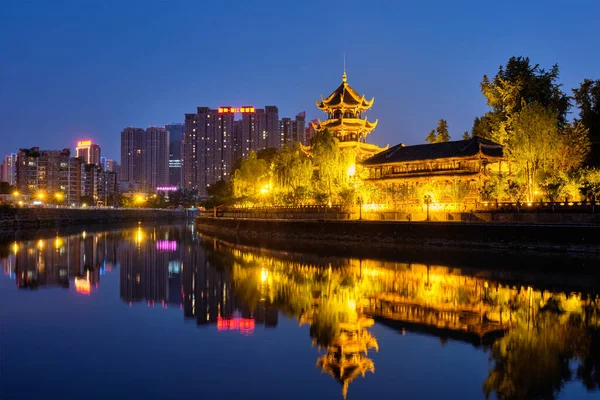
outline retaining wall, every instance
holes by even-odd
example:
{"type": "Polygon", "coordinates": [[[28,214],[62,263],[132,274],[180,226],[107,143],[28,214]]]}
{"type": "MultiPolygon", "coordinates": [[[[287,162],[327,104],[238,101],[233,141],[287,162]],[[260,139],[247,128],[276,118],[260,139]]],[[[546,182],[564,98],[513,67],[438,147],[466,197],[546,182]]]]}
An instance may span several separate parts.
{"type": "Polygon", "coordinates": [[[485,223],[417,222],[365,221],[311,220],[236,219],[204,217],[196,219],[196,226],[199,231],[212,234],[223,234],[250,237],[297,240],[358,242],[376,245],[410,245],[503,248],[516,250],[529,249],[552,251],[564,251],[600,253],[600,225],[564,225],[485,223]]]}

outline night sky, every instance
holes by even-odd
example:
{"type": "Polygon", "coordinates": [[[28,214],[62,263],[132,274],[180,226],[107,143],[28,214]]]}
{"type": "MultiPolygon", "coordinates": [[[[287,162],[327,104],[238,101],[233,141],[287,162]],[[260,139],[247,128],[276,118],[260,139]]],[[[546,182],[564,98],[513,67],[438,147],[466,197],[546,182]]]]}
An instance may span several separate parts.
{"type": "Polygon", "coordinates": [[[348,82],[360,93],[376,100],[368,114],[370,121],[379,118],[379,126],[367,139],[377,144],[421,143],[440,118],[447,119],[452,137],[457,140],[487,108],[478,86],[483,74],[493,75],[512,56],[526,55],[546,69],[558,62],[564,87],[569,91],[585,78],[600,79],[599,25],[600,4],[599,0],[441,1],[215,1],[101,0],[51,1],[0,0],[0,152],[1,156],[22,147],[73,148],[77,139],[91,139],[100,144],[105,156],[119,160],[119,133],[125,126],[145,127],[183,121],[184,113],[195,112],[197,106],[278,105],[281,118],[306,110],[308,118],[324,117],[313,102],[329,94],[341,83],[344,51],[347,57],[348,82]]]}

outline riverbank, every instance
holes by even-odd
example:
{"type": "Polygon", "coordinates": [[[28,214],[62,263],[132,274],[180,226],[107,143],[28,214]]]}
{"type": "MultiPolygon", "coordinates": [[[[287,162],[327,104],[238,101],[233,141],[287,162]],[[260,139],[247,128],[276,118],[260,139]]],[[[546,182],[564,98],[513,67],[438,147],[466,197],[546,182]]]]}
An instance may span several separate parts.
{"type": "Polygon", "coordinates": [[[407,222],[383,221],[304,220],[232,219],[203,217],[195,220],[196,228],[201,232],[214,235],[226,235],[230,237],[243,237],[259,240],[284,240],[330,242],[367,245],[375,247],[409,247],[414,246],[440,248],[481,248],[520,251],[532,250],[548,252],[600,254],[600,225],[562,225],[483,223],[407,222]]]}
{"type": "Polygon", "coordinates": [[[139,209],[97,209],[91,208],[87,209],[65,208],[16,208],[0,210],[0,235],[11,234],[16,231],[26,229],[34,229],[73,226],[122,223],[150,221],[165,222],[184,220],[189,217],[185,210],[139,209]]]}

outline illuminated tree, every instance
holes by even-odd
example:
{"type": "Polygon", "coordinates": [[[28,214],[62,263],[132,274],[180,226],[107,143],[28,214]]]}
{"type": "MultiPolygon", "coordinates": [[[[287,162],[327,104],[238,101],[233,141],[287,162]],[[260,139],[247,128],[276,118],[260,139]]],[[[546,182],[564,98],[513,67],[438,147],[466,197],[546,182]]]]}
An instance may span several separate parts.
{"type": "Polygon", "coordinates": [[[589,130],[589,134],[592,144],[592,154],[591,160],[592,165],[600,165],[600,80],[596,80],[584,79],[579,88],[573,89],[573,98],[579,110],[579,122],[589,130]]]}
{"type": "Polygon", "coordinates": [[[257,154],[251,150],[249,156],[241,161],[238,169],[236,169],[233,175],[233,193],[236,198],[244,198],[256,196],[261,192],[268,183],[269,179],[269,167],[264,159],[258,159],[257,154]]]}
{"type": "Polygon", "coordinates": [[[437,124],[436,129],[429,132],[428,136],[426,137],[425,141],[429,143],[439,143],[446,142],[450,141],[450,136],[448,130],[448,125],[446,120],[440,119],[437,124]]]}
{"type": "Polygon", "coordinates": [[[427,142],[432,144],[437,142],[437,139],[434,128],[428,134],[425,140],[427,142]]]}
{"type": "Polygon", "coordinates": [[[463,134],[462,139],[464,140],[468,140],[472,138],[471,134],[467,131],[466,130],[463,134]]]}
{"type": "Polygon", "coordinates": [[[296,204],[306,199],[310,192],[311,180],[313,176],[313,165],[310,159],[302,152],[298,143],[296,143],[291,146],[282,148],[275,156],[273,164],[273,175],[277,190],[282,196],[290,199],[290,203],[296,204]]]}

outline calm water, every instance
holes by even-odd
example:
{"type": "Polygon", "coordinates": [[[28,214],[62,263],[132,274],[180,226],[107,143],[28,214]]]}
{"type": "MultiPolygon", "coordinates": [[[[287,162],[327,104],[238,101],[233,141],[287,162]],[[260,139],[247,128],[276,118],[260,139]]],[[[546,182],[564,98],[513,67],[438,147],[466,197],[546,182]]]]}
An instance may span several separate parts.
{"type": "Polygon", "coordinates": [[[437,399],[526,398],[600,399],[600,337],[596,329],[600,325],[599,274],[577,272],[570,263],[568,276],[518,270],[455,265],[452,261],[433,264],[417,263],[418,255],[398,257],[392,262],[359,257],[328,257],[326,248],[304,253],[238,245],[197,234],[191,226],[141,227],[129,229],[61,235],[42,235],[30,241],[18,241],[0,244],[0,399],[56,398],[61,399],[162,399],[185,398],[222,399],[364,399],[437,399]]]}

